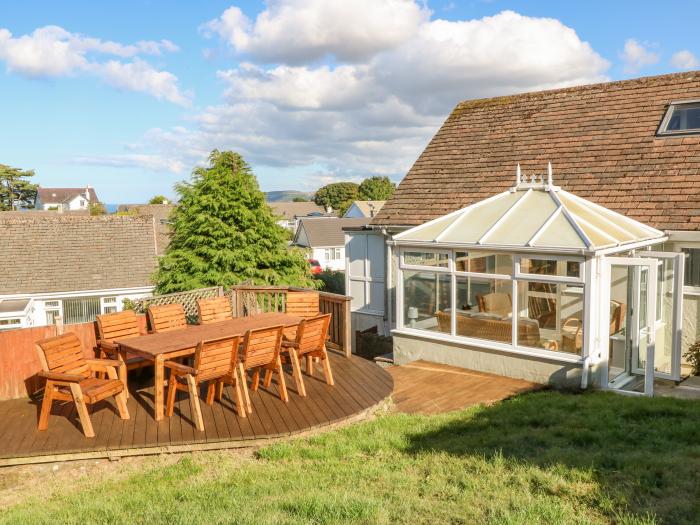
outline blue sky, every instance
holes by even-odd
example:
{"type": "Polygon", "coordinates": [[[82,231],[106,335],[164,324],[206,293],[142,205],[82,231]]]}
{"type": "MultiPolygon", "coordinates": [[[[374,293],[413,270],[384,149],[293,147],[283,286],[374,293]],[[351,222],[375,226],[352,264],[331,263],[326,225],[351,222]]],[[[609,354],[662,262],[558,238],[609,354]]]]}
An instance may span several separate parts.
{"type": "Polygon", "coordinates": [[[39,2],[5,3],[0,18],[0,111],[5,125],[0,128],[0,163],[37,171],[36,181],[44,186],[94,186],[106,203],[140,202],[156,194],[172,195],[173,183],[183,180],[212,148],[239,150],[252,165],[264,190],[297,189],[312,190],[329,181],[356,180],[378,173],[400,180],[455,103],[463,99],[699,68],[700,44],[694,24],[700,17],[699,2],[616,2],[434,1],[426,3],[403,0],[278,0],[267,2],[122,1],[118,2],[39,2]]]}

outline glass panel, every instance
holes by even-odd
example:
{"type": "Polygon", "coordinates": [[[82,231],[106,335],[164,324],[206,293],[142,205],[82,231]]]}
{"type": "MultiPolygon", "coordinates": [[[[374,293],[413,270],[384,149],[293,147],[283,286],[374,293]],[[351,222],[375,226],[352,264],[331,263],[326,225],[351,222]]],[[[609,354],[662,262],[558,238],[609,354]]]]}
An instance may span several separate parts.
{"type": "Polygon", "coordinates": [[[455,254],[455,271],[466,272],[512,275],[513,257],[507,254],[479,252],[469,252],[457,251],[455,254]]]}
{"type": "Polygon", "coordinates": [[[429,252],[407,251],[403,253],[404,260],[404,264],[415,266],[426,266],[448,268],[449,266],[449,255],[445,252],[429,252]]]}
{"type": "Polygon", "coordinates": [[[577,261],[560,261],[549,259],[538,259],[522,258],[520,265],[520,272],[526,274],[556,276],[574,277],[576,278],[580,277],[580,263],[577,261]]]}
{"type": "Polygon", "coordinates": [[[675,131],[696,130],[700,130],[700,103],[691,103],[693,104],[688,104],[673,106],[671,108],[672,114],[664,131],[675,131]]]}
{"type": "Polygon", "coordinates": [[[518,345],[576,354],[580,355],[582,350],[584,330],[583,323],[583,285],[558,284],[529,281],[519,281],[518,286],[518,345]]]}
{"type": "Polygon", "coordinates": [[[657,316],[656,335],[655,339],[656,343],[654,361],[654,365],[655,371],[667,374],[672,374],[673,354],[673,303],[674,263],[672,259],[661,259],[658,270],[657,297],[657,316]]]}
{"type": "Polygon", "coordinates": [[[685,266],[684,285],[687,286],[700,287],[700,248],[682,248],[681,251],[687,255],[685,262],[685,266]]]}
{"type": "Polygon", "coordinates": [[[457,276],[456,281],[457,288],[456,293],[457,300],[456,335],[495,341],[512,344],[512,280],[493,279],[485,277],[457,276]]]}
{"type": "Polygon", "coordinates": [[[610,382],[630,371],[629,359],[630,341],[627,327],[629,298],[631,293],[631,283],[629,267],[625,266],[612,265],[611,270],[610,297],[610,315],[611,319],[610,332],[610,339],[608,371],[608,381],[610,382]]]}
{"type": "Polygon", "coordinates": [[[64,324],[71,324],[87,322],[91,322],[95,320],[95,316],[100,313],[100,302],[99,297],[86,297],[82,298],[63,299],[64,319],[64,324]]]}
{"type": "Polygon", "coordinates": [[[451,291],[451,275],[440,273],[413,271],[403,271],[404,281],[404,326],[414,328],[447,333],[451,333],[451,318],[450,313],[451,291]]]}

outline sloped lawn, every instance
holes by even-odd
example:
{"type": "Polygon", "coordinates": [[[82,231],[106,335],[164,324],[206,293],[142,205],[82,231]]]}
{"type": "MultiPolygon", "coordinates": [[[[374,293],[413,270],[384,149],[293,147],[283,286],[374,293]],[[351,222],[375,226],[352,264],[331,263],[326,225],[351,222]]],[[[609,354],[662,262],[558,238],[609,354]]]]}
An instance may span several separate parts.
{"type": "Polygon", "coordinates": [[[167,468],[154,468],[116,480],[82,479],[78,489],[60,493],[43,500],[40,486],[23,504],[0,512],[1,523],[240,523],[244,524],[329,523],[454,523],[550,523],[700,523],[700,403],[669,399],[639,399],[600,393],[580,395],[541,392],[521,396],[497,405],[437,416],[385,415],[372,421],[307,440],[292,441],[263,448],[253,460],[222,453],[187,456],[167,468]]]}

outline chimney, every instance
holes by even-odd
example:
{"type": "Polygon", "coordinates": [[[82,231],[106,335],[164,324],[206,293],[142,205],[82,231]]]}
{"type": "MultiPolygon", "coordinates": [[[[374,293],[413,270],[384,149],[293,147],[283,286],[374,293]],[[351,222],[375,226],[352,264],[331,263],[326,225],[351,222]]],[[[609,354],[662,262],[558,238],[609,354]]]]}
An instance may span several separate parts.
{"type": "Polygon", "coordinates": [[[90,201],[90,192],[91,186],[89,185],[87,185],[85,191],[86,200],[89,201],[90,201]]]}

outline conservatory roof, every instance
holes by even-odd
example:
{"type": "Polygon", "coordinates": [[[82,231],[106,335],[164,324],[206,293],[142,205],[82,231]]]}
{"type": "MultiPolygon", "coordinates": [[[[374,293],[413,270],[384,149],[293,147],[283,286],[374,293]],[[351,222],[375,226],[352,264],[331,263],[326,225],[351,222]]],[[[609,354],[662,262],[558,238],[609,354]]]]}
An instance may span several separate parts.
{"type": "Polygon", "coordinates": [[[531,251],[591,253],[604,250],[661,241],[666,237],[663,232],[589,201],[576,196],[551,184],[551,166],[548,181],[544,182],[544,177],[521,180],[519,167],[516,185],[508,191],[496,195],[398,234],[393,239],[399,244],[422,244],[531,251]]]}

